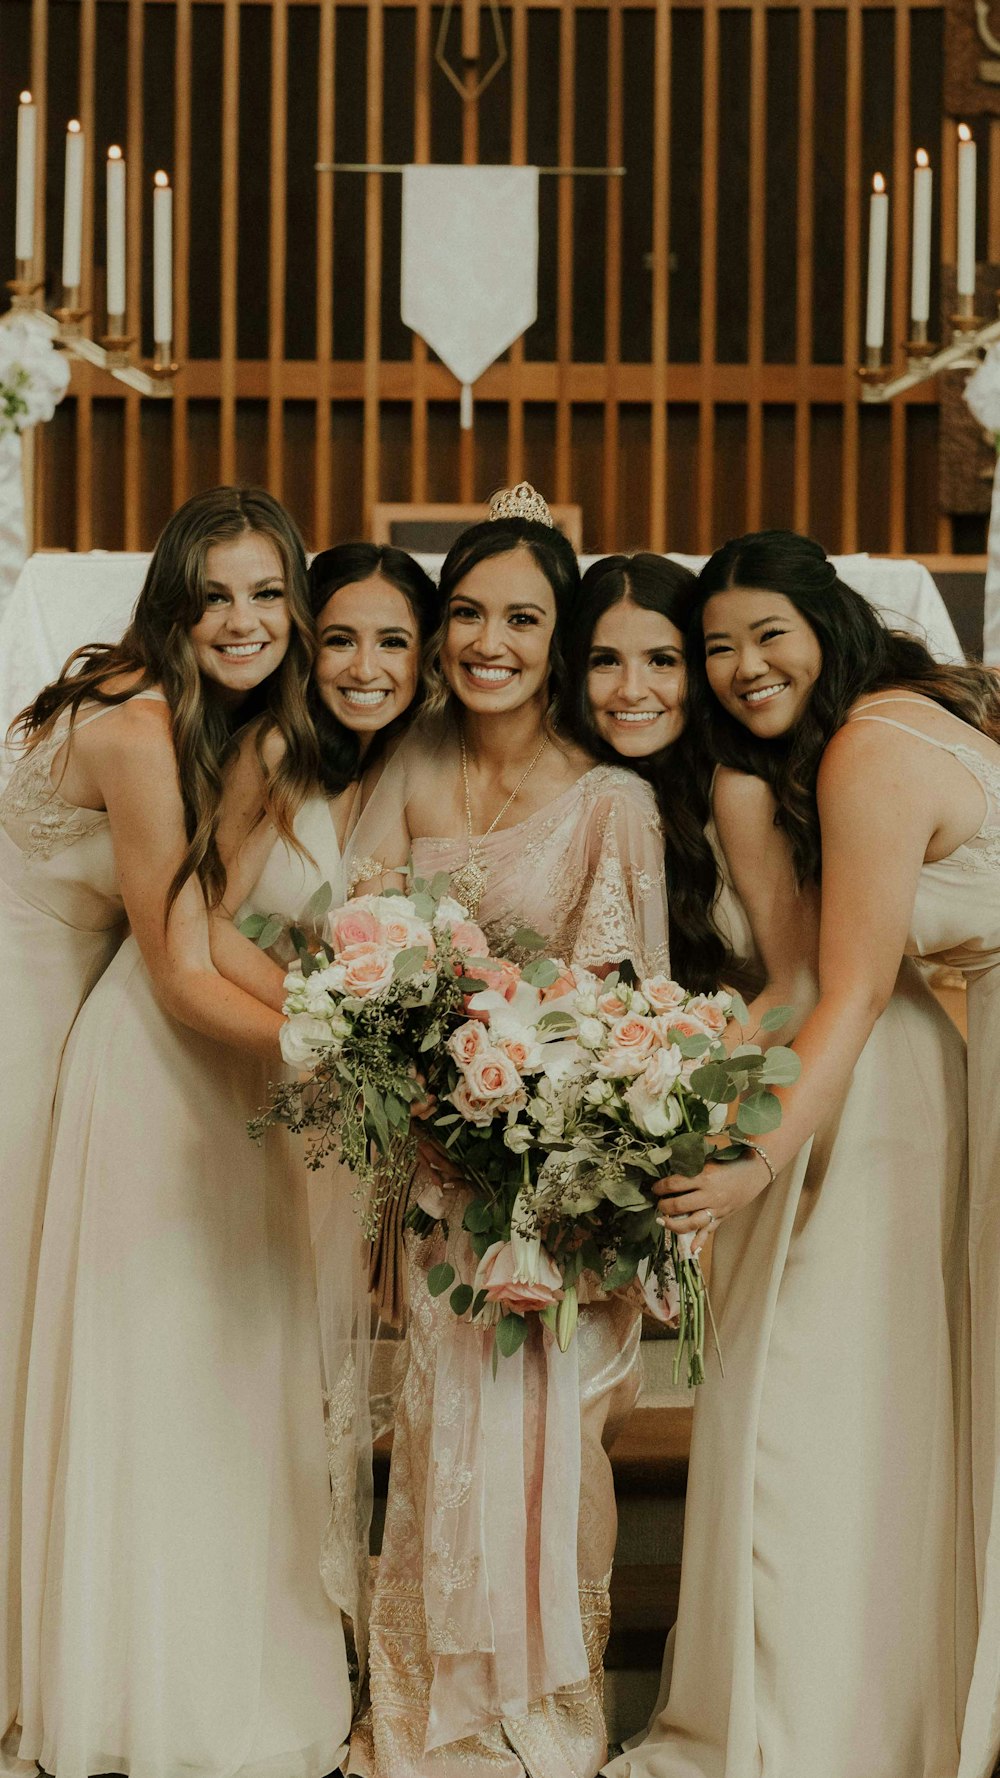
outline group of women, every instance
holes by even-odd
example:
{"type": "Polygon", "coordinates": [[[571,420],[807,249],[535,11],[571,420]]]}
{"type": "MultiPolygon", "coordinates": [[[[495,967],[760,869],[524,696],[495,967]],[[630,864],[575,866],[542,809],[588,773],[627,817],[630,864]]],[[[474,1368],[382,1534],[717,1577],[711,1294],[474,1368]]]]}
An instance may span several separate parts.
{"type": "MultiPolygon", "coordinates": [[[[8,1011],[0,1038],[0,1319],[0,1722],[7,1756],[59,1777],[322,1778],[459,1778],[989,1778],[1000,1752],[1000,1106],[991,1077],[1000,1057],[1000,680],[981,666],[941,667],[917,639],[892,633],[811,541],[782,532],[744,537],[718,550],[698,577],[655,555],[605,557],[583,575],[540,498],[522,483],[455,542],[437,585],[402,551],[352,543],[307,560],[294,523],[266,492],[225,487],[191,499],[166,526],[123,641],[80,650],[19,720],[23,752],[0,799],[0,948],[8,1011]],[[426,1288],[450,1225],[402,1231],[405,1204],[390,1205],[374,1249],[363,1252],[344,1168],[308,1172],[297,1136],[245,1134],[279,1071],[287,931],[328,883],[334,902],[403,868],[458,873],[474,859],[483,893],[478,917],[496,947],[530,924],[566,962],[669,973],[692,989],[741,988],[755,1028],[770,1005],[792,1006],[801,1080],[783,1092],[783,1123],[740,1162],[660,1183],[663,1217],[699,1245],[713,1233],[712,1296],[726,1366],[699,1390],[691,1456],[680,1607],[653,1722],[609,1764],[601,1686],[616,1519],[608,1443],[636,1397],[641,1306],[631,1293],[590,1294],[573,1348],[572,1394],[539,1328],[490,1394],[489,1334],[459,1321],[426,1288]],[[407,1352],[374,1598],[367,1579],[369,1283],[385,1306],[407,1298],[407,1352]],[[915,959],[945,962],[968,978],[969,1055],[927,987],[915,959]],[[265,951],[240,929],[248,912],[266,916],[265,951]]],[[[427,1148],[412,1190],[459,1203],[462,1186],[427,1148]]]]}

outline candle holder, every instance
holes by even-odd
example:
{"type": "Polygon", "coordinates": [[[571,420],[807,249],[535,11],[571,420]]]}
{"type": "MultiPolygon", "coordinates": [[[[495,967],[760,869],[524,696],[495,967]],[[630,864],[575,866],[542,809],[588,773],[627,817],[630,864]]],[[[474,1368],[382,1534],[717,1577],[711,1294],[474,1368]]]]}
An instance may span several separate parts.
{"type": "Polygon", "coordinates": [[[864,364],[859,366],[857,374],[865,387],[877,387],[890,379],[892,374],[891,367],[883,363],[882,347],[867,346],[864,364]]]}
{"type": "Polygon", "coordinates": [[[909,364],[914,368],[919,366],[927,359],[933,356],[936,350],[936,344],[928,339],[928,321],[911,320],[911,337],[904,342],[904,348],[909,364]]]}
{"type": "Polygon", "coordinates": [[[153,358],[149,365],[149,374],[154,378],[162,380],[172,379],[178,373],[180,366],[173,358],[172,341],[159,341],[154,343],[154,351],[153,358]]]}
{"type": "Polygon", "coordinates": [[[114,369],[125,367],[131,363],[130,347],[134,344],[134,336],[126,333],[126,318],[124,314],[109,314],[107,318],[107,332],[101,336],[100,343],[107,357],[107,368],[114,369]]]}
{"type": "Polygon", "coordinates": [[[42,288],[42,281],[35,278],[33,261],[17,259],[16,264],[16,274],[14,279],[6,281],[6,288],[11,292],[11,308],[20,311],[35,309],[37,305],[36,298],[37,294],[42,288]]]}
{"type": "Polygon", "coordinates": [[[64,286],[62,305],[52,312],[63,334],[76,336],[80,333],[83,320],[89,315],[90,311],[82,308],[81,286],[64,286]]]}

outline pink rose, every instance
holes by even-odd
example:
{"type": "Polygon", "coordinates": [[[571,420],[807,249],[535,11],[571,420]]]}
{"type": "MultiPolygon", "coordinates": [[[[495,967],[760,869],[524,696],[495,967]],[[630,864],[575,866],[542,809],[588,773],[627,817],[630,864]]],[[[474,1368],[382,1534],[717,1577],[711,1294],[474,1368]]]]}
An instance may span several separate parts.
{"type": "Polygon", "coordinates": [[[682,985],[661,974],[644,979],[640,984],[640,990],[654,1013],[666,1013],[681,1007],[688,996],[682,985]]]}
{"type": "Polygon", "coordinates": [[[503,1108],[495,1102],[488,1102],[477,1098],[470,1092],[467,1081],[463,1077],[448,1098],[463,1119],[481,1128],[490,1124],[503,1108]]]}
{"type": "Polygon", "coordinates": [[[572,970],[564,964],[561,968],[561,973],[555,982],[542,990],[541,1001],[546,1002],[562,998],[567,995],[575,992],[577,984],[572,970]]]}
{"type": "Polygon", "coordinates": [[[488,940],[478,926],[471,922],[458,922],[451,927],[451,937],[453,948],[471,958],[486,958],[489,950],[488,940]]]}
{"type": "Polygon", "coordinates": [[[657,1033],[653,1021],[641,1014],[629,1013],[613,1021],[610,1032],[611,1042],[615,1048],[637,1056],[648,1056],[656,1045],[657,1033]]]}
{"type": "Polygon", "coordinates": [[[375,942],[380,936],[379,923],[368,910],[347,908],[341,909],[332,921],[330,928],[330,943],[338,954],[350,947],[375,942]]]}
{"type": "Polygon", "coordinates": [[[495,1242],[487,1249],[479,1263],[473,1286],[475,1294],[485,1289],[488,1302],[500,1304],[510,1311],[521,1314],[544,1309],[561,1300],[564,1293],[561,1274],[558,1268],[543,1250],[539,1256],[536,1282],[518,1282],[513,1248],[510,1242],[495,1242]]]}
{"type": "MultiPolygon", "coordinates": [[[[482,982],[487,989],[502,995],[509,1003],[513,998],[521,978],[521,971],[518,965],[508,960],[490,958],[488,967],[475,969],[474,973],[475,979],[482,982]]],[[[473,1010],[466,1006],[470,1017],[487,1020],[489,1015],[485,1012],[473,1010]]]]}
{"type": "Polygon", "coordinates": [[[391,954],[380,944],[373,942],[349,944],[340,954],[339,961],[344,967],[344,993],[349,996],[362,998],[384,991],[393,980],[393,960],[391,954]]]}
{"type": "Polygon", "coordinates": [[[480,1021],[470,1020],[452,1032],[447,1041],[446,1048],[461,1069],[465,1070],[477,1056],[490,1046],[484,1026],[480,1021]]]}
{"type": "Polygon", "coordinates": [[[622,1017],[628,1010],[626,1003],[616,992],[612,991],[601,995],[598,999],[598,1009],[605,1018],[614,1019],[622,1017]]]}
{"type": "Polygon", "coordinates": [[[527,1044],[522,1040],[514,1038],[502,1038],[497,1041],[496,1046],[511,1062],[520,1076],[530,1063],[532,1053],[527,1044]]]}
{"type": "Polygon", "coordinates": [[[430,929],[425,923],[419,923],[401,916],[390,915],[383,919],[381,929],[381,941],[390,951],[397,952],[416,947],[424,947],[428,953],[428,961],[433,957],[435,950],[434,940],[430,929]]]}
{"type": "Polygon", "coordinates": [[[658,1014],[653,1023],[657,1037],[665,1046],[673,1042],[675,1034],[686,1038],[697,1037],[706,1037],[712,1035],[705,1022],[686,1011],[682,1012],[658,1014]]]}
{"type": "Polygon", "coordinates": [[[710,996],[700,995],[692,998],[685,1010],[686,1014],[699,1020],[713,1036],[721,1036],[725,1029],[728,1015],[710,996]]]}
{"type": "Polygon", "coordinates": [[[498,1048],[486,1046],[463,1067],[463,1075],[473,1099],[495,1104],[512,1102],[524,1089],[519,1073],[508,1055],[498,1048]]]}

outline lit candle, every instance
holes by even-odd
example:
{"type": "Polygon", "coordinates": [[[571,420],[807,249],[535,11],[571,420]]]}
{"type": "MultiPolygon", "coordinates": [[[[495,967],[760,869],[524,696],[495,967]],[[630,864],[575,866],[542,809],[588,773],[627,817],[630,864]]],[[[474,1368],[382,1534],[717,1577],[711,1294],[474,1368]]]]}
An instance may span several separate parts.
{"type": "Polygon", "coordinates": [[[933,176],[927,152],[921,148],[916,151],[916,161],[913,177],[912,269],[911,284],[911,317],[915,327],[926,327],[930,317],[931,236],[933,176]]]}
{"type": "Polygon", "coordinates": [[[873,187],[870,202],[866,330],[865,340],[867,348],[881,351],[884,341],[888,236],[888,196],[883,175],[876,171],[873,180],[873,187]]]}
{"type": "Polygon", "coordinates": [[[962,123],[958,127],[957,272],[957,291],[959,296],[974,296],[976,285],[976,166],[977,148],[968,125],[962,123]]]}
{"type": "Polygon", "coordinates": [[[121,148],[117,145],[109,147],[107,161],[106,209],[107,219],[107,309],[109,317],[124,318],[126,307],[126,167],[121,148]]]}
{"type": "Polygon", "coordinates": [[[36,109],[29,91],[20,94],[17,130],[15,252],[17,261],[28,262],[33,261],[34,249],[35,174],[36,154],[36,109]]]}
{"type": "Polygon", "coordinates": [[[69,122],[66,134],[62,282],[65,290],[78,290],[81,283],[85,140],[80,123],[74,119],[69,122]]]}
{"type": "Polygon", "coordinates": [[[153,336],[155,344],[171,343],[172,337],[172,193],[167,172],[157,171],[154,177],[153,264],[153,336]]]}

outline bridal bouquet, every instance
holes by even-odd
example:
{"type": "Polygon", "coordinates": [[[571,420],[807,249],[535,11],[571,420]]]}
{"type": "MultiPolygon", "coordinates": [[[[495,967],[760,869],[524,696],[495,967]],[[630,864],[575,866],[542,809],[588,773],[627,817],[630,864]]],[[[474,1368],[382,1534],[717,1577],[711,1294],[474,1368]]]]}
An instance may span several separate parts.
{"type": "MultiPolygon", "coordinates": [[[[448,1260],[432,1268],[427,1282],[432,1295],[449,1292],[452,1311],[494,1329],[494,1357],[517,1351],[536,1313],[565,1350],[573,1336],[579,1305],[614,1291],[637,1289],[679,1334],[675,1378],[687,1353],[690,1382],[704,1378],[706,1294],[689,1238],[665,1230],[650,1187],[668,1171],[694,1177],[707,1161],[739,1158],[744,1140],[776,1128],[782,1112],[771,1087],[793,1082],[800,1064],[791,1049],[743,1043],[728,1052],[721,1038],[731,1018],[746,1026],[747,1008],[736,994],[693,995],[661,974],[634,981],[617,971],[606,978],[542,955],[536,935],[519,931],[511,942],[527,963],[490,955],[486,937],[452,896],[445,874],[399,893],[362,897],[329,915],[318,952],[293,930],[300,959],[287,976],[283,1057],[303,1074],[273,1088],[270,1108],[250,1126],[252,1135],[277,1122],[309,1134],[312,1166],[335,1152],[353,1169],[365,1194],[365,1230],[373,1234],[384,1201],[410,1177],[421,1136],[438,1158],[408,1219],[420,1233],[460,1216],[470,1263],[465,1277],[448,1260]]],[[[765,1015],[764,1027],[777,1030],[789,1013],[780,1007],[765,1015]]]]}

